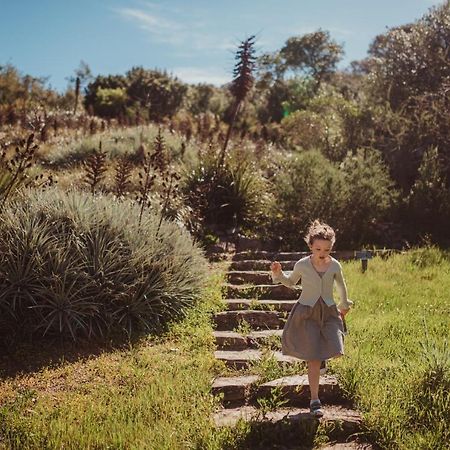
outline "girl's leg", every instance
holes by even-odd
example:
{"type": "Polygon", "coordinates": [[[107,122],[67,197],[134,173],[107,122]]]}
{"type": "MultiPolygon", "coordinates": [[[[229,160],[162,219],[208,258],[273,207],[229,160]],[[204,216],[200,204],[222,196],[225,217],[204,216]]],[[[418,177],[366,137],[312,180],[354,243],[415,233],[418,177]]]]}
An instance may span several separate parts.
{"type": "Polygon", "coordinates": [[[321,360],[312,360],[307,362],[308,366],[308,377],[310,389],[311,396],[311,400],[315,400],[319,398],[318,394],[319,388],[320,368],[321,360]]]}

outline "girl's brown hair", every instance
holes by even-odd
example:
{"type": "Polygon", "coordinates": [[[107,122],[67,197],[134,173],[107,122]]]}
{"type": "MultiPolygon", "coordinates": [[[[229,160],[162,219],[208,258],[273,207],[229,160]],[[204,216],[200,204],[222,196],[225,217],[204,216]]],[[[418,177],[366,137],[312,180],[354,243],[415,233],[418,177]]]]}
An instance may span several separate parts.
{"type": "Polygon", "coordinates": [[[312,245],[315,239],[319,239],[331,241],[331,244],[334,245],[335,241],[335,232],[332,227],[325,223],[320,221],[321,220],[317,219],[311,222],[306,235],[304,239],[308,245],[312,245]]]}

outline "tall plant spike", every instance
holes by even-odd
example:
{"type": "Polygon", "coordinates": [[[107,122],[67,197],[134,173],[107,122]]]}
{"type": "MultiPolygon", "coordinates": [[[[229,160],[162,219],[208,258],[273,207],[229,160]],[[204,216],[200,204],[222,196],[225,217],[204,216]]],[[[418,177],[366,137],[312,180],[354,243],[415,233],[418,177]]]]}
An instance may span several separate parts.
{"type": "Polygon", "coordinates": [[[114,178],[115,182],[115,189],[117,196],[121,197],[125,195],[129,186],[132,169],[132,164],[127,155],[125,155],[118,159],[117,164],[115,168],[115,174],[114,178]]]}
{"type": "Polygon", "coordinates": [[[155,169],[159,171],[162,174],[167,168],[168,163],[167,159],[166,150],[166,146],[165,141],[160,128],[159,127],[158,133],[155,139],[153,147],[154,151],[152,155],[152,163],[155,169]]]}
{"type": "Polygon", "coordinates": [[[100,141],[98,150],[94,149],[92,154],[88,157],[84,163],[86,174],[85,182],[89,185],[91,189],[91,193],[94,194],[96,188],[103,179],[106,169],[106,152],[102,151],[102,142],[100,141]]]}
{"type": "Polygon", "coordinates": [[[34,143],[34,135],[32,132],[26,140],[21,140],[15,150],[15,155],[9,160],[6,159],[6,150],[3,150],[0,156],[0,211],[3,209],[6,202],[11,195],[21,186],[28,177],[27,171],[33,166],[35,153],[38,148],[38,145],[34,143]]]}
{"type": "Polygon", "coordinates": [[[162,209],[160,218],[156,234],[158,234],[162,223],[163,219],[167,218],[170,202],[175,200],[176,198],[180,196],[179,187],[179,183],[181,176],[175,172],[176,171],[172,168],[166,171],[162,176],[162,209]]]}
{"type": "Polygon", "coordinates": [[[255,36],[253,35],[241,43],[236,54],[235,58],[237,61],[233,72],[234,78],[231,84],[230,90],[234,98],[234,103],[231,120],[227,132],[222,150],[219,158],[218,167],[222,167],[226,150],[231,134],[232,129],[241,105],[254,84],[254,77],[253,72],[255,68],[256,59],[254,45],[255,36]]]}
{"type": "MultiPolygon", "coordinates": [[[[148,152],[146,153],[142,163],[143,165],[142,169],[138,172],[139,178],[139,185],[138,194],[136,199],[139,205],[140,205],[139,224],[141,223],[143,212],[145,207],[149,206],[149,195],[152,188],[154,184],[156,176],[154,173],[153,165],[153,161],[148,152]]],[[[142,148],[145,150],[144,144],[141,144],[142,148]]]]}

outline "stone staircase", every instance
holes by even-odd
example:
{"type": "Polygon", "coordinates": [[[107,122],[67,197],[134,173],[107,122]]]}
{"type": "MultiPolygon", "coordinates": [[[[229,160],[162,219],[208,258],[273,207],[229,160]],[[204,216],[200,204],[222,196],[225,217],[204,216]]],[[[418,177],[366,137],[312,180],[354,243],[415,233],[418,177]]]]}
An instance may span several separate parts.
{"type": "MultiPolygon", "coordinates": [[[[260,447],[252,444],[245,448],[266,448],[289,449],[311,447],[319,426],[327,431],[327,438],[335,442],[327,448],[343,449],[370,448],[367,444],[357,442],[355,437],[362,429],[360,413],[352,409],[334,375],[321,375],[319,395],[324,406],[325,415],[320,421],[309,416],[309,386],[304,362],[282,354],[280,340],[283,326],[301,291],[293,290],[280,285],[272,285],[270,273],[270,262],[275,259],[282,263],[283,270],[291,270],[296,261],[307,254],[302,252],[276,254],[272,252],[237,252],[230,263],[224,288],[226,310],[214,315],[215,329],[214,334],[216,345],[215,358],[224,362],[227,376],[218,376],[212,382],[212,393],[221,398],[221,407],[215,412],[214,419],[217,426],[235,426],[240,419],[249,423],[255,431],[260,447]],[[255,364],[267,357],[283,373],[291,374],[268,380],[254,374],[255,364]]],[[[334,258],[341,260],[353,258],[353,252],[333,253],[334,258]]]]}

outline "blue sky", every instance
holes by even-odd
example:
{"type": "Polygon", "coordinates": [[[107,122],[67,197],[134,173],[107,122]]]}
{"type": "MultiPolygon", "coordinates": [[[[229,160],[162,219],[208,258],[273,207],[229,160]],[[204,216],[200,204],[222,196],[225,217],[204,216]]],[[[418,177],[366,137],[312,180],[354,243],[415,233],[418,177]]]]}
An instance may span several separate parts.
{"type": "Polygon", "coordinates": [[[133,66],[163,69],[187,82],[209,82],[219,85],[230,80],[234,62],[234,52],[240,40],[256,33],[258,53],[274,51],[282,47],[287,38],[314,31],[320,28],[330,31],[332,37],[344,45],[345,57],[339,67],[344,68],[350,61],[363,58],[372,39],[390,27],[410,22],[422,17],[430,7],[441,2],[434,0],[380,0],[376,1],[356,0],[174,0],[160,1],[122,0],[0,0],[0,64],[12,63],[24,74],[49,77],[48,85],[62,91],[67,87],[67,81],[82,60],[89,64],[94,74],[123,74],[133,66]]]}

